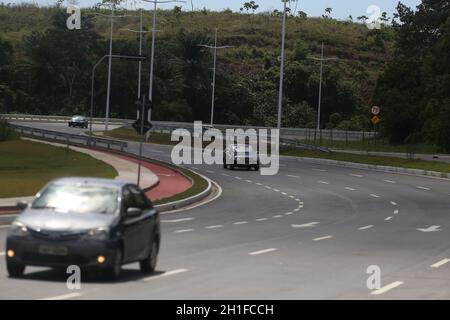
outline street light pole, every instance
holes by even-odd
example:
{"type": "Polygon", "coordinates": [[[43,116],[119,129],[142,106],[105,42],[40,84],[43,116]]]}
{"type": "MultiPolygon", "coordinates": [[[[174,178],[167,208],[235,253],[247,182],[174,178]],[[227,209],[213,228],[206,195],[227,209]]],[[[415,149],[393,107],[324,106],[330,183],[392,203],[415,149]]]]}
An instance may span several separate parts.
{"type": "Polygon", "coordinates": [[[111,12],[110,33],[109,54],[108,70],[108,74],[107,93],[106,105],[105,120],[105,132],[109,131],[108,130],[109,113],[110,103],[110,95],[111,79],[112,57],[112,46],[113,36],[114,14],[114,10],[115,4],[113,3],[111,7],[111,12]]]}
{"type": "Polygon", "coordinates": [[[287,1],[290,1],[288,0],[282,0],[284,3],[283,17],[282,32],[281,56],[280,75],[279,93],[278,110],[278,114],[277,129],[280,130],[281,128],[282,109],[283,97],[283,92],[284,74],[284,70],[285,48],[286,26],[287,11],[286,13],[287,5],[287,1]]]}
{"type": "Polygon", "coordinates": [[[214,46],[199,44],[197,46],[203,47],[214,50],[213,66],[213,70],[212,91],[211,111],[211,115],[210,124],[212,127],[214,123],[214,119],[215,97],[215,90],[216,80],[217,58],[217,49],[233,48],[233,46],[217,46],[218,40],[218,28],[216,28],[215,31],[215,37],[214,46]]]}

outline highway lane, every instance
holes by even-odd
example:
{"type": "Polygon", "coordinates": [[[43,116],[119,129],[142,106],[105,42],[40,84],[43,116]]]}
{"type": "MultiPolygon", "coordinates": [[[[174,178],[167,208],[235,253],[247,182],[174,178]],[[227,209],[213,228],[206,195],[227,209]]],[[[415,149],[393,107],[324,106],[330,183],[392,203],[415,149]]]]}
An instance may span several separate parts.
{"type": "MultiPolygon", "coordinates": [[[[0,261],[0,298],[41,298],[58,297],[66,299],[125,298],[145,299],[228,298],[345,299],[450,298],[450,263],[443,263],[450,257],[449,230],[450,181],[446,180],[344,168],[328,165],[320,165],[283,157],[279,174],[273,177],[261,176],[254,172],[239,170],[225,170],[218,166],[189,165],[219,183],[223,190],[222,196],[215,201],[192,210],[163,215],[163,239],[158,271],[166,271],[146,278],[137,271],[137,265],[126,266],[124,277],[118,284],[88,279],[83,282],[81,290],[74,295],[66,289],[64,275],[40,268],[30,268],[24,280],[8,279],[4,269],[4,261],[0,261]],[[369,265],[377,265],[381,268],[383,288],[376,294],[365,286],[368,276],[366,270],[369,265]],[[433,225],[439,225],[440,232],[422,232],[433,225]]],[[[170,146],[145,145],[146,155],[168,161],[170,146]]],[[[81,133],[80,129],[67,128],[61,124],[37,123],[33,126],[81,133]]],[[[0,229],[0,248],[4,248],[6,229],[0,229]]],[[[130,142],[130,150],[137,152],[137,144],[130,142]]]]}

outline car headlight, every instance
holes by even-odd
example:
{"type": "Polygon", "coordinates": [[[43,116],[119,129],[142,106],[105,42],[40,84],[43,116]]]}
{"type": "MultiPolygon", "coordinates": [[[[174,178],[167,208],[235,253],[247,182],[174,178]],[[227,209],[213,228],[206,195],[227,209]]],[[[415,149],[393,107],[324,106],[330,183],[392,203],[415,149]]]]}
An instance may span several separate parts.
{"type": "Polygon", "coordinates": [[[25,236],[29,234],[29,231],[25,224],[19,221],[14,221],[11,226],[10,231],[11,234],[17,236],[25,236]]]}
{"type": "Polygon", "coordinates": [[[105,240],[109,238],[109,228],[105,227],[98,227],[100,228],[95,228],[88,231],[87,236],[90,239],[101,240],[105,240]]]}

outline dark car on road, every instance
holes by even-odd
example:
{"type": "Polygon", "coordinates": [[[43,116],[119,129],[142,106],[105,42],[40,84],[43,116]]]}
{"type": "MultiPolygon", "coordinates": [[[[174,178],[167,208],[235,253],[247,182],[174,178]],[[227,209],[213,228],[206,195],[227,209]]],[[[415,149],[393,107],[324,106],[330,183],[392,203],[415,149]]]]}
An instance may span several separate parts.
{"type": "Polygon", "coordinates": [[[75,117],[74,115],[68,123],[68,126],[71,127],[75,127],[88,128],[89,121],[88,120],[88,119],[82,116],[76,115],[75,117]]]}
{"type": "Polygon", "coordinates": [[[7,271],[11,277],[21,277],[27,265],[63,268],[75,264],[81,268],[101,268],[110,279],[118,279],[122,265],[139,261],[141,272],[150,273],[155,270],[161,237],[159,214],[145,194],[136,185],[115,180],[86,178],[63,178],[52,181],[39,192],[31,203],[19,203],[18,205],[23,211],[12,224],[7,237],[6,248],[6,257],[7,271]]]}

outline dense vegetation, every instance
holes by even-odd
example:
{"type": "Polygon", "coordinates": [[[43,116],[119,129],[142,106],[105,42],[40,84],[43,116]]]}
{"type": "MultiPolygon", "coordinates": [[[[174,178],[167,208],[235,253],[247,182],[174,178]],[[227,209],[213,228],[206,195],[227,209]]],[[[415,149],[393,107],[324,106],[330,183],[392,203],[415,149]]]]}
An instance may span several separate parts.
{"type": "MultiPolygon", "coordinates": [[[[369,30],[363,24],[332,19],[332,8],[326,8],[323,18],[308,18],[304,12],[289,15],[287,33],[287,55],[283,117],[283,127],[315,127],[319,81],[319,64],[310,57],[320,55],[321,42],[325,43],[325,55],[339,60],[327,62],[324,71],[322,114],[324,128],[371,130],[369,107],[377,102],[383,107],[382,132],[394,142],[405,142],[421,140],[447,148],[449,141],[448,80],[448,0],[426,0],[416,13],[401,5],[394,27],[383,26],[380,30],[369,30]],[[438,14],[428,9],[436,6],[438,14]]],[[[219,51],[217,76],[215,122],[226,124],[247,124],[271,126],[276,125],[279,72],[279,55],[281,24],[280,11],[253,14],[253,7],[244,5],[241,13],[200,11],[183,13],[179,7],[158,13],[158,30],[157,37],[153,119],[183,121],[201,120],[210,121],[212,53],[197,44],[213,44],[214,29],[219,26],[219,45],[230,45],[235,47],[219,51]]],[[[102,11],[98,7],[82,11],[82,29],[70,31],[66,27],[67,13],[60,7],[45,7],[0,5],[0,112],[17,112],[70,115],[76,113],[89,114],[91,71],[93,64],[108,51],[109,20],[94,13],[102,11]]],[[[137,62],[114,60],[112,76],[111,115],[123,118],[134,118],[137,93],[137,62]]],[[[138,29],[139,19],[130,17],[115,20],[113,54],[137,55],[139,42],[135,34],[125,29],[138,29]]],[[[107,67],[106,61],[96,70],[95,116],[104,116],[106,95],[107,67]]],[[[143,92],[148,90],[148,63],[144,63],[143,92]]],[[[150,38],[146,32],[144,43],[144,55],[149,56],[150,38]]],[[[151,12],[144,12],[144,20],[148,30],[151,12]]],[[[123,13],[138,16],[138,12],[128,11],[123,13]]]]}
{"type": "Polygon", "coordinates": [[[376,93],[376,100],[385,107],[383,132],[390,138],[392,143],[419,142],[423,141],[440,146],[444,151],[450,151],[450,2],[446,0],[423,0],[421,5],[414,11],[400,4],[397,9],[400,22],[398,26],[397,41],[394,57],[379,81],[376,93]]]}
{"type": "MultiPolygon", "coordinates": [[[[210,120],[212,53],[196,44],[213,44],[214,28],[219,27],[219,45],[230,45],[234,48],[219,51],[215,121],[221,123],[275,125],[278,98],[279,56],[281,25],[280,13],[240,14],[229,12],[182,12],[176,9],[158,12],[158,27],[156,53],[154,115],[156,119],[190,121],[194,119],[210,120]]],[[[61,7],[40,8],[29,5],[13,6],[0,6],[0,22],[2,62],[2,100],[0,104],[3,112],[53,113],[62,114],[85,113],[89,110],[91,68],[98,59],[108,52],[108,19],[94,14],[98,9],[82,10],[82,30],[69,31],[66,27],[67,14],[61,7]]],[[[392,47],[392,29],[370,31],[362,24],[325,18],[310,18],[289,16],[287,43],[285,126],[296,127],[313,126],[315,122],[318,92],[319,66],[317,62],[307,57],[319,55],[321,42],[325,42],[325,54],[341,59],[327,64],[324,75],[323,126],[344,126],[367,129],[367,111],[378,76],[392,47]]],[[[114,60],[113,67],[111,109],[113,115],[120,117],[133,117],[137,92],[137,62],[114,60]]],[[[139,18],[117,19],[114,36],[114,54],[138,54],[138,44],[135,34],[124,29],[138,29],[139,18]]],[[[101,116],[104,112],[106,90],[107,66],[106,61],[96,71],[96,115],[101,116]]],[[[150,35],[146,34],[144,54],[149,55],[150,35]]],[[[143,73],[144,90],[148,90],[148,72],[143,73]]],[[[149,26],[151,12],[144,12],[145,26],[149,26]]],[[[126,14],[138,15],[137,11],[126,14]]]]}

